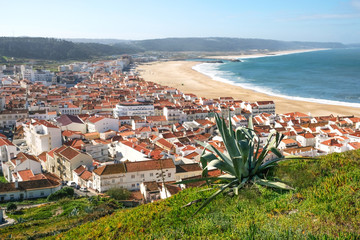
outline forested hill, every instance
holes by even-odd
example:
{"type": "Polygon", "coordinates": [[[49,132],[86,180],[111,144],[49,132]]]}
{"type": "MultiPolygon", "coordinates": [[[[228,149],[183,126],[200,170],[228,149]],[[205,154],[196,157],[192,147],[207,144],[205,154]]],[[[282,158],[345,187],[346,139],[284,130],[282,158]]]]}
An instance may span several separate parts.
{"type": "Polygon", "coordinates": [[[114,44],[114,40],[108,41],[105,39],[90,39],[74,39],[74,41],[65,40],[50,38],[10,37],[0,37],[0,56],[35,59],[58,60],[79,60],[102,56],[137,53],[149,51],[156,51],[177,52],[181,51],[206,52],[231,52],[246,51],[255,49],[272,51],[300,49],[321,48],[340,48],[345,47],[342,43],[294,42],[289,42],[273,40],[233,38],[171,38],[133,41],[119,41],[114,44]],[[102,44],[107,42],[110,44],[102,44]]]}
{"type": "Polygon", "coordinates": [[[259,39],[231,38],[166,38],[164,39],[157,39],[136,41],[132,41],[128,43],[118,43],[113,46],[123,46],[126,44],[130,44],[137,48],[149,51],[188,51],[211,52],[230,52],[243,51],[255,49],[274,51],[285,50],[317,48],[341,48],[345,46],[341,43],[331,42],[290,42],[273,40],[259,39]]]}
{"type": "Polygon", "coordinates": [[[41,38],[19,37],[0,37],[0,56],[35,59],[58,60],[67,60],[74,59],[76,60],[87,59],[98,56],[105,56],[119,54],[132,53],[124,49],[117,48],[109,45],[94,43],[75,43],[74,42],[51,38],[41,38]]]}

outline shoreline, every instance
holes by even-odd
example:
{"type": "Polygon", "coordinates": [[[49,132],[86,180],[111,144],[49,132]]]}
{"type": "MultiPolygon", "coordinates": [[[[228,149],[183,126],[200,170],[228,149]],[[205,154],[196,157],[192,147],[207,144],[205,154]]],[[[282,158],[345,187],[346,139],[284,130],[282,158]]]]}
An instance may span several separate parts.
{"type": "Polygon", "coordinates": [[[257,93],[264,94],[269,96],[282,98],[290,100],[301,101],[311,103],[323,104],[332,105],[340,107],[349,107],[358,108],[360,112],[360,103],[340,102],[342,101],[330,100],[313,98],[296,96],[287,95],[275,93],[270,90],[266,91],[266,88],[264,88],[258,87],[254,85],[250,85],[246,86],[246,83],[241,84],[225,78],[216,76],[212,76],[204,71],[202,71],[201,66],[201,65],[205,63],[200,63],[193,66],[192,69],[210,78],[215,81],[228,84],[235,86],[241,87],[241,88],[253,91],[257,93]]]}
{"type": "Polygon", "coordinates": [[[228,83],[215,80],[208,76],[193,69],[193,67],[202,63],[200,62],[178,61],[169,61],[167,62],[156,62],[148,64],[139,65],[137,69],[142,77],[147,81],[151,81],[162,85],[176,88],[185,93],[192,93],[200,97],[212,98],[227,97],[233,97],[234,99],[246,101],[268,101],[273,100],[276,105],[276,113],[280,114],[292,112],[302,112],[306,114],[310,113],[317,116],[333,114],[334,116],[341,115],[359,115],[360,108],[327,104],[315,102],[311,102],[300,100],[289,99],[282,97],[274,96],[248,89],[228,83]]]}
{"type": "Polygon", "coordinates": [[[291,50],[277,51],[263,52],[265,53],[258,52],[254,52],[254,54],[242,54],[238,55],[214,56],[206,56],[202,58],[205,58],[216,59],[223,60],[240,59],[244,59],[257,58],[264,57],[279,56],[292,54],[301,53],[311,52],[318,51],[330,50],[330,48],[318,48],[314,49],[305,49],[291,50]]]}

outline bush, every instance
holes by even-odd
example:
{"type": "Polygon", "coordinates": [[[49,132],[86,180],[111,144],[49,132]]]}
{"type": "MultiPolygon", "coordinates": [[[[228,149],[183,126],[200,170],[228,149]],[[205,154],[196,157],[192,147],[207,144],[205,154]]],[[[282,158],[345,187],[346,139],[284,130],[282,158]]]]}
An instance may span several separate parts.
{"type": "Polygon", "coordinates": [[[59,190],[54,193],[50,194],[47,199],[48,201],[52,201],[61,199],[67,197],[72,197],[74,194],[74,189],[69,187],[64,187],[66,188],[63,188],[59,190]]]}
{"type": "Polygon", "coordinates": [[[130,191],[122,187],[118,188],[111,188],[105,193],[109,196],[114,199],[119,200],[126,200],[130,197],[131,193],[130,191]]]}
{"type": "Polygon", "coordinates": [[[8,203],[7,206],[7,211],[13,211],[17,209],[17,205],[14,203],[8,203]]]}

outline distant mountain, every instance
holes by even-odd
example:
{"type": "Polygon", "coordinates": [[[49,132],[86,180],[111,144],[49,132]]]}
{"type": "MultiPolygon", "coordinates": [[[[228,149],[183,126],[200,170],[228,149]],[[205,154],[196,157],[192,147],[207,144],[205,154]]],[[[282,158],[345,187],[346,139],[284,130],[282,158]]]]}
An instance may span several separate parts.
{"type": "Polygon", "coordinates": [[[66,38],[63,40],[70,41],[76,43],[95,43],[111,45],[119,43],[129,43],[132,41],[130,40],[111,39],[96,39],[78,38],[66,38]]]}
{"type": "Polygon", "coordinates": [[[349,47],[358,48],[360,47],[360,43],[356,43],[354,44],[348,44],[345,46],[349,47]]]}
{"type": "Polygon", "coordinates": [[[180,52],[184,51],[189,52],[234,52],[245,51],[254,49],[271,51],[301,49],[322,48],[342,48],[347,46],[340,43],[332,42],[290,42],[273,40],[257,39],[231,38],[220,38],[216,37],[206,38],[168,38],[162,39],[140,40],[135,41],[131,40],[101,39],[71,39],[71,41],[51,38],[10,37],[0,37],[0,56],[36,59],[59,60],[76,60],[89,59],[94,57],[137,53],[149,51],[180,52]]]}
{"type": "MultiPolygon", "coordinates": [[[[271,51],[295,49],[322,48],[341,48],[345,46],[341,43],[331,42],[327,42],[323,43],[319,42],[290,42],[273,40],[257,39],[231,38],[221,38],[216,37],[212,38],[173,38],[157,39],[136,41],[132,41],[128,44],[135,46],[133,47],[147,51],[187,51],[210,52],[228,52],[241,51],[255,49],[266,49],[271,51]]],[[[124,46],[124,42],[112,45],[120,47],[124,46]]]]}

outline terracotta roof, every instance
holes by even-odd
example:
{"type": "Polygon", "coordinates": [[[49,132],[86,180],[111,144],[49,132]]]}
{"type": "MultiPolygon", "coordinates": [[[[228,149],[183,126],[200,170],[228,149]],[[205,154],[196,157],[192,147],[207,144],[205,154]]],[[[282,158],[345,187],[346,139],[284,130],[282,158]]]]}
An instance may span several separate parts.
{"type": "Polygon", "coordinates": [[[144,182],[143,184],[145,185],[146,189],[146,191],[154,192],[155,191],[159,191],[159,187],[157,182],[156,181],[153,181],[149,182],[144,182]]]}
{"type": "Polygon", "coordinates": [[[21,178],[23,181],[27,181],[30,180],[31,177],[34,177],[34,175],[32,171],[33,170],[28,169],[26,170],[18,171],[17,173],[21,178]]]}
{"type": "Polygon", "coordinates": [[[178,186],[173,185],[169,184],[165,184],[165,188],[169,191],[171,195],[177,194],[180,190],[181,192],[181,188],[178,186]]]}
{"type": "Polygon", "coordinates": [[[86,144],[80,139],[74,139],[70,141],[64,143],[64,145],[73,147],[74,148],[81,150],[81,147],[86,144]]]}
{"type": "Polygon", "coordinates": [[[38,189],[52,187],[58,186],[61,183],[52,180],[50,179],[43,179],[39,180],[34,180],[18,182],[18,188],[15,188],[15,184],[14,182],[10,183],[6,183],[0,184],[0,192],[5,192],[22,191],[34,189],[38,189]]]}
{"type": "Polygon", "coordinates": [[[80,154],[80,152],[74,148],[72,147],[66,147],[66,148],[62,150],[57,154],[59,154],[63,156],[70,161],[71,160],[76,157],[76,156],[80,154]]]}
{"type": "Polygon", "coordinates": [[[45,151],[43,152],[37,156],[38,158],[39,159],[44,162],[46,162],[46,156],[47,152],[45,151]]]}
{"type": "Polygon", "coordinates": [[[4,138],[0,138],[0,146],[6,146],[4,145],[10,146],[14,146],[14,144],[10,141],[9,140],[4,138]]]}
{"type": "Polygon", "coordinates": [[[157,170],[164,169],[175,168],[175,164],[174,164],[172,159],[166,159],[162,160],[151,160],[135,162],[129,162],[125,163],[127,172],[136,172],[140,171],[157,170]]]}
{"type": "Polygon", "coordinates": [[[173,144],[172,144],[166,140],[162,138],[161,137],[158,141],[157,139],[157,143],[161,144],[161,145],[170,149],[174,147],[173,144]]]}
{"type": "Polygon", "coordinates": [[[198,163],[194,163],[192,164],[188,164],[176,165],[176,173],[190,172],[195,171],[202,171],[202,168],[200,167],[198,163]]]}
{"type": "Polygon", "coordinates": [[[154,122],[161,121],[167,121],[165,116],[147,116],[146,119],[148,121],[154,122]]]}
{"type": "Polygon", "coordinates": [[[38,162],[40,161],[35,157],[35,156],[21,152],[17,155],[16,159],[13,160],[13,162],[16,160],[20,160],[20,162],[23,162],[28,159],[38,162]]]}
{"type": "Polygon", "coordinates": [[[58,128],[58,126],[56,126],[53,124],[45,120],[32,119],[34,122],[30,124],[35,125],[42,125],[49,128],[58,128]]]}
{"type": "Polygon", "coordinates": [[[183,157],[189,159],[193,159],[198,156],[199,156],[199,154],[195,152],[193,152],[189,154],[183,157]]]}
{"type": "Polygon", "coordinates": [[[77,116],[71,115],[61,115],[60,117],[55,120],[63,126],[69,125],[69,124],[73,123],[84,124],[81,119],[77,116]]]}
{"type": "Polygon", "coordinates": [[[99,117],[93,116],[89,118],[86,120],[92,123],[95,123],[104,119],[106,118],[104,117],[99,117]]]}
{"type": "Polygon", "coordinates": [[[80,176],[80,178],[86,181],[90,179],[92,176],[92,172],[85,170],[80,176]]]}
{"type": "Polygon", "coordinates": [[[81,165],[82,166],[80,166],[74,170],[73,171],[78,175],[82,174],[86,169],[85,167],[81,165]]]}
{"type": "Polygon", "coordinates": [[[115,174],[124,173],[126,172],[125,167],[126,166],[122,163],[117,163],[119,164],[111,164],[103,166],[100,167],[93,170],[94,173],[98,175],[106,175],[115,174]]]}
{"type": "Polygon", "coordinates": [[[353,142],[348,144],[355,149],[356,151],[356,149],[360,149],[360,143],[358,142],[353,142]]]}

